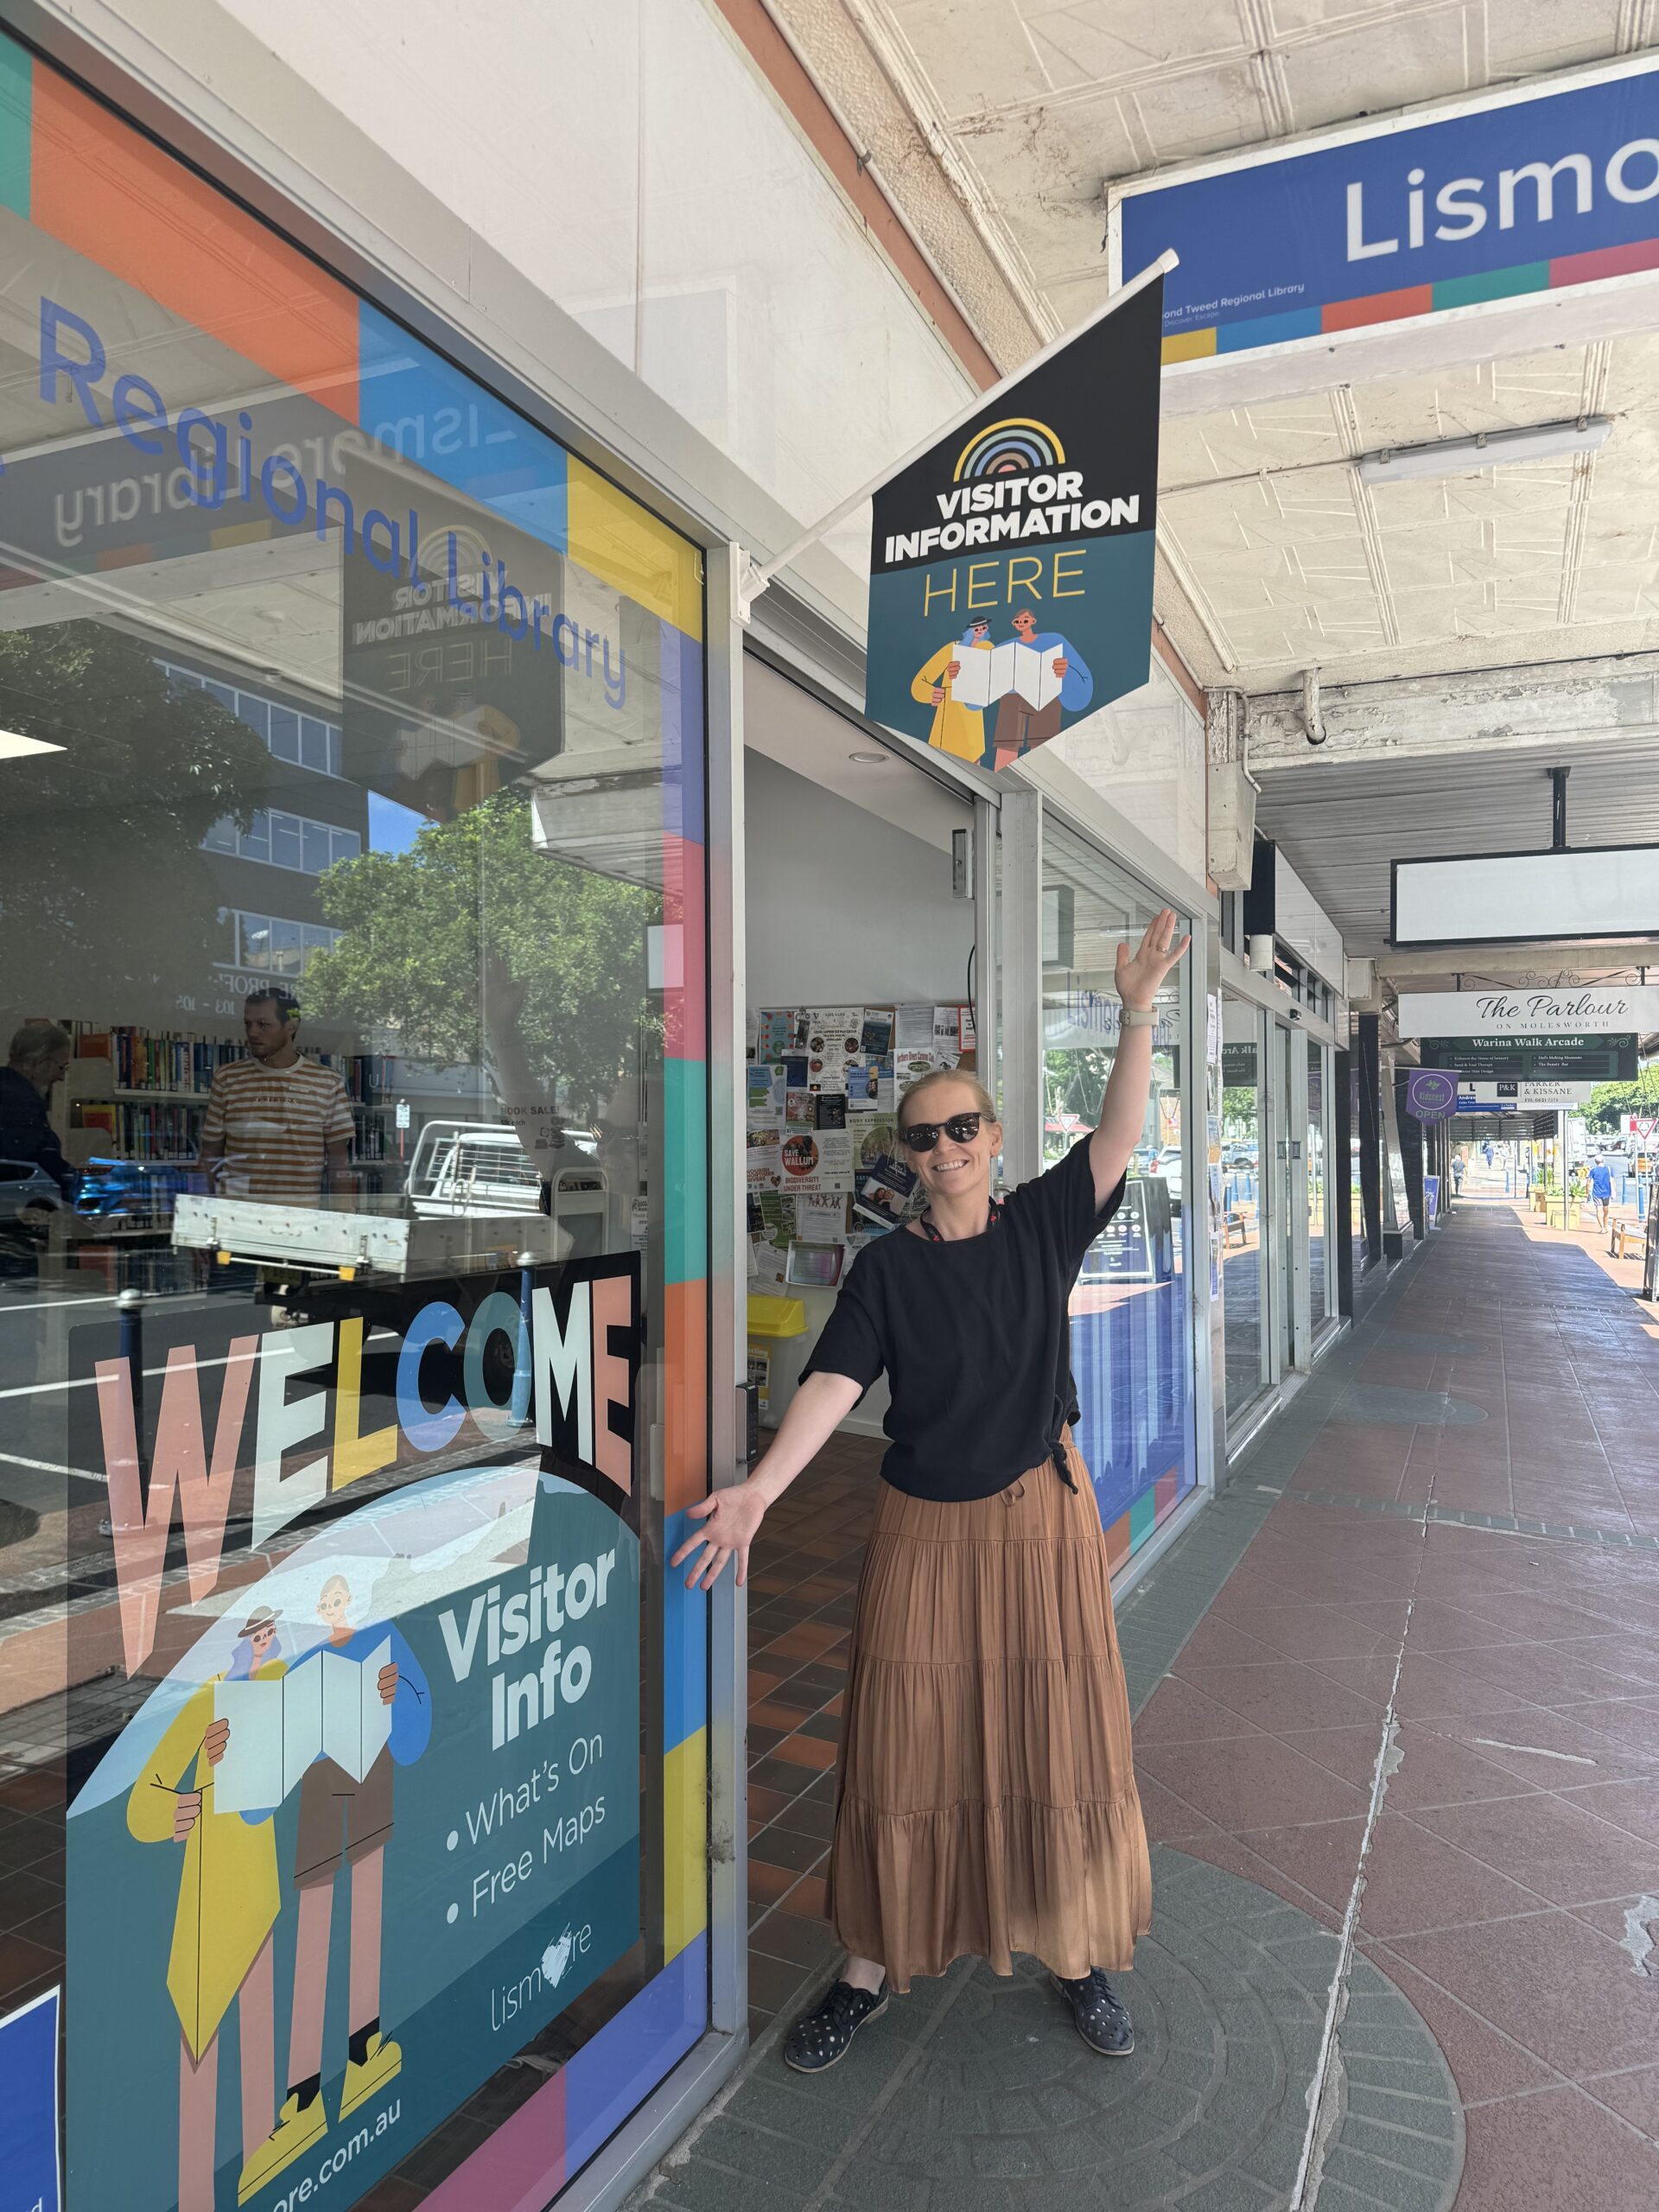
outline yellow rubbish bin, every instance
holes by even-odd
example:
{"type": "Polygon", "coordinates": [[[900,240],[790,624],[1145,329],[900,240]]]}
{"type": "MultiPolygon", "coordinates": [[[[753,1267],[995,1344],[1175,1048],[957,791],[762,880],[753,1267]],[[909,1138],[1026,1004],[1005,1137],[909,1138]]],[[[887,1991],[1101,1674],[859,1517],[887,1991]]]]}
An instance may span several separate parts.
{"type": "Polygon", "coordinates": [[[775,1403],[780,1414],[798,1383],[809,1327],[803,1300],[784,1294],[753,1293],[748,1294],[747,1324],[748,1380],[757,1392],[758,1410],[762,1422],[768,1422],[775,1403]]]}

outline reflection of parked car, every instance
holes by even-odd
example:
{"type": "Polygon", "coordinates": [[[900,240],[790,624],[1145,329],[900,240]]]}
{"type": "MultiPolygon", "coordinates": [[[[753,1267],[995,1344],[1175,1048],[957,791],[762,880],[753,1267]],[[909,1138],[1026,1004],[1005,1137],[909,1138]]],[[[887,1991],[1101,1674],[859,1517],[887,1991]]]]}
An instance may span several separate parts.
{"type": "MultiPolygon", "coordinates": [[[[435,1119],[423,1127],[410,1167],[407,1187],[413,1212],[423,1216],[491,1215],[540,1212],[542,1206],[540,1174],[511,1126],[435,1119]]],[[[590,1131],[564,1131],[572,1146],[571,1165],[594,1159],[594,1141],[590,1131]]]]}
{"type": "Polygon", "coordinates": [[[1148,1172],[1159,1176],[1165,1181],[1173,1199],[1179,1200],[1182,1196],[1183,1160],[1181,1149],[1179,1146],[1170,1145],[1163,1147],[1158,1154],[1148,1172]]]}
{"type": "Polygon", "coordinates": [[[65,1204],[57,1181],[35,1161],[0,1160],[0,1223],[9,1226],[35,1210],[57,1211],[65,1204]]]}
{"type": "Polygon", "coordinates": [[[93,1155],[84,1166],[75,1200],[75,1212],[83,1217],[164,1217],[171,1212],[176,1194],[181,1190],[204,1188],[207,1177],[190,1167],[93,1155]]]}
{"type": "MultiPolygon", "coordinates": [[[[410,1210],[416,1217],[486,1217],[539,1215],[543,1210],[543,1179],[511,1126],[440,1120],[424,1125],[411,1159],[406,1187],[410,1210]]],[[[565,1164],[553,1171],[547,1204],[564,1235],[560,1256],[581,1256],[606,1249],[608,1179],[597,1160],[594,1135],[588,1128],[566,1128],[560,1156],[565,1164]]]]}
{"type": "Polygon", "coordinates": [[[66,1205],[57,1182],[37,1162],[0,1160],[0,1276],[32,1276],[42,1248],[50,1216],[66,1205]]]}

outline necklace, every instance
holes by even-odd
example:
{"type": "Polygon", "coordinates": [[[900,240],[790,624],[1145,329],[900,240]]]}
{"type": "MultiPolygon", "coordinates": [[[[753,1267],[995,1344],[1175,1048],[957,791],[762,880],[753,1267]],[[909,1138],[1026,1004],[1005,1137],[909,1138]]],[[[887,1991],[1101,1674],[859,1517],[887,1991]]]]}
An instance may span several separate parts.
{"type": "MultiPolygon", "coordinates": [[[[940,1244],[951,1241],[968,1241],[964,1240],[946,1240],[940,1235],[929,1215],[925,1214],[919,1217],[918,1225],[927,1241],[940,1244]]],[[[988,1202],[989,1209],[987,1228],[988,1231],[998,1227],[1001,1215],[1001,1203],[993,1197],[988,1202]]]]}

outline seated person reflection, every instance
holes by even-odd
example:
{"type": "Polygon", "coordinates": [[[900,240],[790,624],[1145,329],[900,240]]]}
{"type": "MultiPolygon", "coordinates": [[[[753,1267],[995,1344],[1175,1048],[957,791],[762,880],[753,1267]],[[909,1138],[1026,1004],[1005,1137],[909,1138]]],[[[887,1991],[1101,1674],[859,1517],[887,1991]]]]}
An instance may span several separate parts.
{"type": "Polygon", "coordinates": [[[73,1050],[70,1034],[57,1024],[39,1020],[25,1022],[11,1037],[7,1066],[0,1070],[0,1159],[34,1165],[55,1181],[66,1200],[73,1198],[76,1174],[66,1160],[48,1115],[48,1101],[53,1087],[63,1077],[73,1050]]]}
{"type": "Polygon", "coordinates": [[[244,1023],[249,1058],[219,1067],[213,1075],[197,1164],[211,1175],[219,1195],[260,1203],[315,1207],[324,1204],[325,1176],[331,1192],[348,1195],[351,1186],[350,1150],[353,1130],[351,1108],[340,1073],[299,1052],[299,1007],[289,993],[271,988],[251,995],[245,1003],[244,1023]]]}

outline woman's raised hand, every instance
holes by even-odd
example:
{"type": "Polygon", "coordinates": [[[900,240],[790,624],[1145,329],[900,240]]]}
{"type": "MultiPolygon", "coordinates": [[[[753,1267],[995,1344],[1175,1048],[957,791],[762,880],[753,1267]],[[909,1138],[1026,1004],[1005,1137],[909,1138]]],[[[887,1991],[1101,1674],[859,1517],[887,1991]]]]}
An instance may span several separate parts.
{"type": "Polygon", "coordinates": [[[1163,907],[1147,927],[1137,950],[1132,955],[1126,942],[1118,944],[1116,954],[1116,986],[1125,1006],[1143,1010],[1150,1009],[1167,975],[1185,952],[1192,939],[1185,933],[1176,943],[1177,917],[1173,908],[1163,907]]]}
{"type": "Polygon", "coordinates": [[[683,1541],[671,1558],[670,1567],[677,1569],[684,1560],[697,1553],[684,1586],[689,1589],[711,1589],[729,1558],[736,1556],[736,1585],[742,1587],[747,1580],[749,1550],[769,1503],[752,1479],[716,1492],[687,1509],[690,1516],[704,1525],[683,1541]]]}

